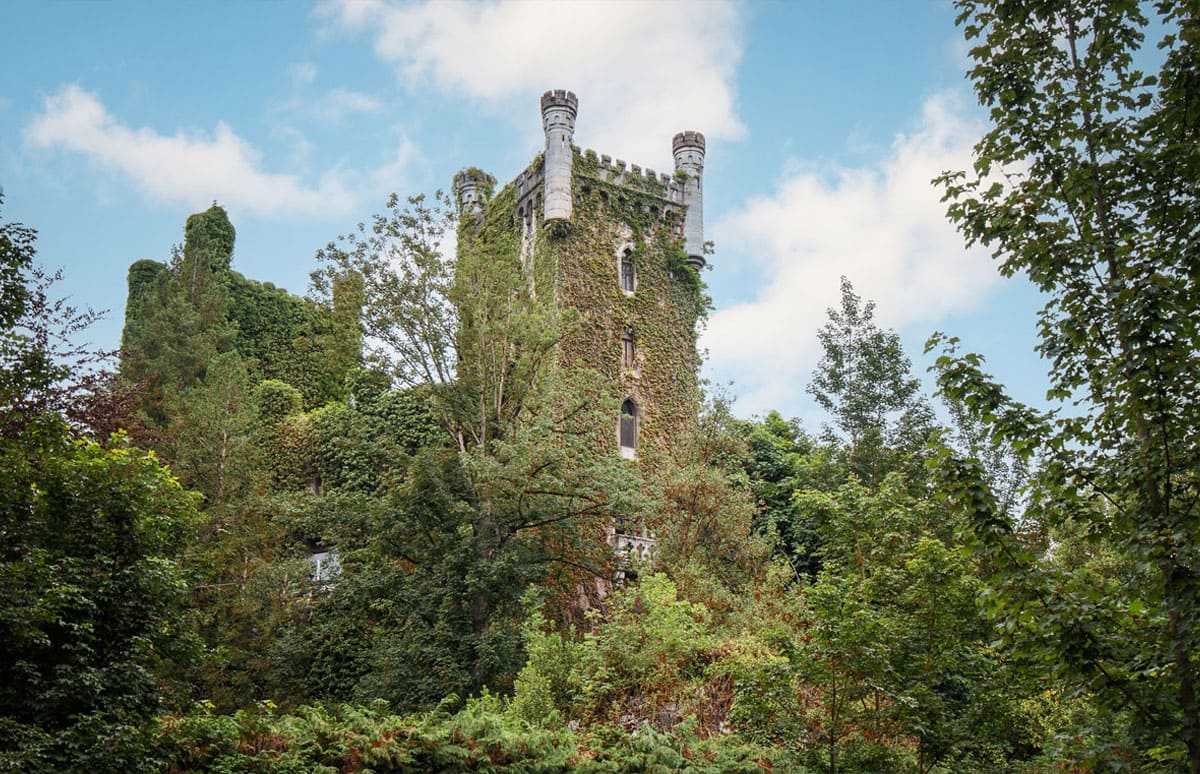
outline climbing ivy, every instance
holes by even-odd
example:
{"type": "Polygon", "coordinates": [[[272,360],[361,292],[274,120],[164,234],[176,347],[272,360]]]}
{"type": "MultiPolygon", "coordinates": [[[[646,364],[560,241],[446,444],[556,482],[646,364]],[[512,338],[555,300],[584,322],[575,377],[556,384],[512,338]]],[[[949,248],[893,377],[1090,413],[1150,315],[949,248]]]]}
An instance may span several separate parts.
{"type": "MultiPolygon", "coordinates": [[[[131,264],[128,275],[128,296],[122,340],[123,371],[133,379],[151,378],[154,393],[188,388],[214,354],[233,348],[246,361],[252,383],[271,378],[287,381],[300,390],[309,409],[341,397],[345,373],[358,365],[361,334],[358,318],[362,303],[362,284],[354,277],[343,278],[331,295],[331,303],[324,304],[291,295],[286,290],[248,278],[229,268],[236,234],[224,210],[216,205],[187,219],[184,244],[169,264],[144,259],[131,264]],[[196,362],[179,364],[171,360],[186,358],[196,362]]],[[[149,409],[152,417],[161,418],[160,398],[149,409]]]]}
{"type": "MultiPolygon", "coordinates": [[[[627,173],[619,183],[610,182],[593,151],[575,154],[572,216],[568,230],[539,227],[535,238],[532,265],[536,289],[552,288],[559,307],[578,310],[579,324],[564,335],[559,347],[560,362],[595,370],[611,384],[630,391],[643,409],[639,443],[644,458],[667,452],[670,437],[694,424],[698,396],[696,338],[696,324],[706,318],[710,303],[697,271],[688,264],[680,232],[680,215],[665,198],[667,187],[657,178],[627,173]],[[637,279],[637,290],[629,295],[620,288],[618,249],[629,244],[637,279]],[[621,335],[633,329],[638,353],[632,370],[623,365],[621,335]]],[[[596,444],[601,448],[615,444],[616,405],[612,427],[595,427],[596,444]]]]}

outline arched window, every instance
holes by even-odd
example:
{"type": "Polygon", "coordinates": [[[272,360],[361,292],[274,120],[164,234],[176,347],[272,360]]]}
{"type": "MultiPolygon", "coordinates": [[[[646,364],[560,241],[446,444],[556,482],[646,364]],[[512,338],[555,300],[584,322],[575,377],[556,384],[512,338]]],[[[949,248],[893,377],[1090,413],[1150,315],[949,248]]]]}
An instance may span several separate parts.
{"type": "Polygon", "coordinates": [[[629,459],[636,459],[639,414],[638,405],[630,398],[626,398],[621,405],[621,413],[619,423],[619,444],[622,457],[629,459]]]}
{"type": "Polygon", "coordinates": [[[636,270],[632,258],[633,251],[632,248],[626,248],[621,257],[619,266],[620,284],[623,291],[628,294],[632,294],[636,286],[636,270]]]}
{"type": "Polygon", "coordinates": [[[621,335],[623,355],[622,362],[624,368],[633,370],[636,366],[636,340],[634,331],[629,329],[621,335]]]}

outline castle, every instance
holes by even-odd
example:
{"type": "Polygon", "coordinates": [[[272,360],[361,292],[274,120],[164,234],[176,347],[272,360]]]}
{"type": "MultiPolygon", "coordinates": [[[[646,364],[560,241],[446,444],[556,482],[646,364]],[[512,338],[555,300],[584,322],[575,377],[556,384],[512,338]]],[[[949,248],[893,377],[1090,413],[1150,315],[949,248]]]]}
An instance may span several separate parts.
{"type": "Polygon", "coordinates": [[[702,214],[705,141],[702,134],[690,130],[675,135],[672,146],[675,163],[673,174],[660,173],[576,147],[572,142],[579,101],[571,91],[555,90],[542,94],[541,109],[546,151],[503,189],[510,212],[493,212],[501,195],[492,196],[493,177],[473,168],[457,174],[454,189],[463,218],[502,220],[518,232],[519,260],[531,294],[549,293],[558,306],[577,308],[583,324],[559,345],[559,358],[601,373],[622,399],[612,407],[612,428],[600,434],[613,452],[631,460],[665,451],[672,437],[694,423],[698,402],[696,324],[706,302],[697,272],[706,266],[702,214]]]}

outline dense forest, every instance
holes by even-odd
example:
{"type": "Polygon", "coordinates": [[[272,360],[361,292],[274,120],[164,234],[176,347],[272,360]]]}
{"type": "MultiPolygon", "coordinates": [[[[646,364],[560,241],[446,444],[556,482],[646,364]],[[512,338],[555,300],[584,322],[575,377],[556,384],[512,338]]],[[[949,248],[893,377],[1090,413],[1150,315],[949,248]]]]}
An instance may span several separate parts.
{"type": "Polygon", "coordinates": [[[739,420],[720,390],[709,390],[693,426],[652,466],[598,452],[588,429],[612,420],[603,380],[554,358],[556,342],[579,319],[523,292],[524,281],[499,251],[465,235],[457,207],[441,196],[393,199],[384,213],[321,250],[306,299],[234,272],[235,228],[219,204],[190,217],[168,260],[133,263],[119,358],[73,344],[95,316],[54,299],[54,276],[37,267],[35,230],[0,220],[0,770],[93,772],[676,771],[918,772],[1200,771],[1200,328],[1200,10],[1191,3],[959,1],[975,89],[991,120],[970,168],[934,180],[966,242],[990,247],[1004,276],[1025,276],[1044,293],[1038,355],[1050,372],[1049,410],[1017,403],[951,335],[931,336],[936,393],[926,395],[900,342],[847,280],[817,337],[825,353],[805,389],[829,416],[819,429],[771,414],[739,420]],[[612,552],[611,529],[643,524],[656,544],[645,560],[612,552]],[[1155,42],[1161,69],[1148,75],[1138,65],[1155,42]],[[439,252],[458,229],[458,256],[439,252]]]}

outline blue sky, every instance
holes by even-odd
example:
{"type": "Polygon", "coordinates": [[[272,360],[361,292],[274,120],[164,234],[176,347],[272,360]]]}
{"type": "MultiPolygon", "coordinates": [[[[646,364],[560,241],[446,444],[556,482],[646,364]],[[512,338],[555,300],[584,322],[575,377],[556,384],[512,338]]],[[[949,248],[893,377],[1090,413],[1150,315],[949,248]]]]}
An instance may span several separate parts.
{"type": "Polygon", "coordinates": [[[671,170],[670,136],[692,128],[707,134],[705,224],[717,249],[706,277],[716,308],[702,341],[710,353],[705,375],[718,382],[733,381],[739,415],[778,409],[815,429],[821,421],[803,389],[820,354],[815,335],[847,274],[861,296],[878,301],[878,322],[900,332],[918,371],[925,370],[922,342],[936,328],[961,337],[966,348],[987,354],[993,369],[1020,399],[1038,401],[1045,391],[1044,365],[1033,352],[1037,296],[1024,281],[1000,279],[987,252],[964,249],[928,180],[946,168],[965,168],[984,121],[964,78],[965,52],[949,1],[760,3],[582,2],[252,3],[8,2],[6,67],[0,69],[0,184],[5,192],[4,217],[39,229],[39,261],[66,274],[62,289],[78,304],[111,311],[92,334],[100,347],[118,344],[128,264],[140,258],[166,259],[188,215],[218,201],[227,208],[238,232],[234,268],[302,294],[318,248],[379,210],[392,190],[404,195],[446,188],[455,170],[474,164],[507,182],[542,146],[538,98],[546,88],[570,88],[580,96],[576,143],[662,172],[671,170]]]}

